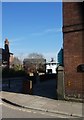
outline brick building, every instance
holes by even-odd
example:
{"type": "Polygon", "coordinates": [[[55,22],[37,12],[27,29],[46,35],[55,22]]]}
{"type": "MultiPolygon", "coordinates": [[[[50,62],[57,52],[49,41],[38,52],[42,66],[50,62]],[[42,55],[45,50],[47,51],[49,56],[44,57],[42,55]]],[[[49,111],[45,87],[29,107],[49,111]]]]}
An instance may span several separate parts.
{"type": "Polygon", "coordinates": [[[4,43],[5,43],[4,48],[5,49],[1,48],[0,49],[0,66],[1,64],[4,68],[5,66],[9,68],[10,67],[13,60],[14,60],[14,56],[12,52],[11,54],[9,51],[9,42],[7,38],[4,43]]]}
{"type": "MultiPolygon", "coordinates": [[[[84,18],[83,13],[84,7],[84,3],[80,2],[81,3],[73,2],[63,2],[63,38],[64,42],[63,46],[64,50],[64,75],[65,91],[65,96],[68,97],[73,97],[80,98],[84,97],[84,66],[83,66],[82,65],[82,69],[78,71],[78,65],[79,67],[82,63],[84,65],[84,42],[83,36],[84,32],[84,18]]],[[[80,66],[79,69],[81,68],[80,66]]]]}
{"type": "Polygon", "coordinates": [[[62,47],[58,53],[57,58],[58,60],[58,64],[63,66],[63,49],[62,47]]]}

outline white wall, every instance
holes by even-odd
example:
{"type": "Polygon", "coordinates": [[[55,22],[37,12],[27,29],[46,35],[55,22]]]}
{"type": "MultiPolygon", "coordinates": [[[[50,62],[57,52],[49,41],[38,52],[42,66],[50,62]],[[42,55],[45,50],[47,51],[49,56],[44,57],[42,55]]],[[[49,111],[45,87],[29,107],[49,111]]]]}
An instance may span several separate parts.
{"type": "Polygon", "coordinates": [[[52,69],[52,73],[56,73],[57,64],[52,64],[51,62],[49,66],[49,64],[46,64],[46,74],[48,71],[48,69],[52,69]]]}

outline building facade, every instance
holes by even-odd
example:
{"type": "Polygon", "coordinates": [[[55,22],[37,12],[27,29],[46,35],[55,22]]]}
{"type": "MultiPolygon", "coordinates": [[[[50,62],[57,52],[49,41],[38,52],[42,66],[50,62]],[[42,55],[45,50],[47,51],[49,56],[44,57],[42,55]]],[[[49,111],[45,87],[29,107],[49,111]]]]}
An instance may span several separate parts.
{"type": "Polygon", "coordinates": [[[0,47],[0,67],[2,64],[2,49],[0,47]]]}
{"type": "Polygon", "coordinates": [[[58,53],[57,60],[58,58],[58,64],[63,66],[63,49],[62,47],[58,53]]]}
{"type": "Polygon", "coordinates": [[[83,13],[84,7],[84,3],[80,2],[63,2],[63,38],[64,42],[63,40],[64,45],[63,43],[64,55],[64,77],[65,93],[66,97],[73,97],[80,98],[84,98],[84,38],[83,40],[84,32],[84,18],[83,13]],[[78,72],[78,68],[79,66],[79,70],[78,72]]]}
{"type": "Polygon", "coordinates": [[[58,64],[55,62],[47,62],[46,65],[46,73],[53,74],[51,73],[56,73],[56,69],[58,64]]]}
{"type": "Polygon", "coordinates": [[[4,67],[8,67],[9,68],[10,67],[12,62],[14,58],[14,57],[13,53],[10,53],[9,48],[9,43],[8,39],[5,39],[5,43],[4,41],[5,45],[4,43],[4,49],[2,48],[0,48],[0,65],[4,67]]]}

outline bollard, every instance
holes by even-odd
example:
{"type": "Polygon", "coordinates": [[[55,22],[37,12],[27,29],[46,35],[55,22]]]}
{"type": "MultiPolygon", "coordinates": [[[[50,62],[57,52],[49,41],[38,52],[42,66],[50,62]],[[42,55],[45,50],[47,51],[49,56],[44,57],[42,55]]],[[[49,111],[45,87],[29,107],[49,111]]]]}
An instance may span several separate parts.
{"type": "Polygon", "coordinates": [[[31,77],[35,76],[34,75],[33,73],[29,73],[30,79],[30,94],[34,93],[33,92],[33,80],[32,82],[31,77]]]}
{"type": "Polygon", "coordinates": [[[33,80],[32,82],[33,73],[29,73],[29,77],[25,80],[23,82],[23,93],[28,94],[32,94],[33,92],[33,80]]]}
{"type": "Polygon", "coordinates": [[[30,94],[32,94],[33,90],[32,92],[33,87],[32,84],[32,80],[30,80],[30,94]]]}

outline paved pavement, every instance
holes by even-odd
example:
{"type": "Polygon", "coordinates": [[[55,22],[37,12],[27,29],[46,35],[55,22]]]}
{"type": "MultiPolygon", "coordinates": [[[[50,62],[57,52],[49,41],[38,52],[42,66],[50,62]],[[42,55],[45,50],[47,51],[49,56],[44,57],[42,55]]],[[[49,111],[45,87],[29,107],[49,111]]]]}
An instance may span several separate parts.
{"type": "Polygon", "coordinates": [[[82,111],[83,103],[74,102],[66,101],[56,100],[52,99],[39,96],[33,95],[23,94],[19,93],[7,92],[1,91],[0,93],[0,97],[4,100],[5,100],[9,101],[15,105],[19,105],[19,106],[35,110],[39,110],[42,111],[55,113],[67,115],[72,116],[83,117],[82,111]]]}

